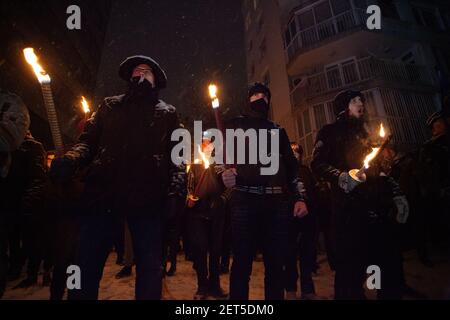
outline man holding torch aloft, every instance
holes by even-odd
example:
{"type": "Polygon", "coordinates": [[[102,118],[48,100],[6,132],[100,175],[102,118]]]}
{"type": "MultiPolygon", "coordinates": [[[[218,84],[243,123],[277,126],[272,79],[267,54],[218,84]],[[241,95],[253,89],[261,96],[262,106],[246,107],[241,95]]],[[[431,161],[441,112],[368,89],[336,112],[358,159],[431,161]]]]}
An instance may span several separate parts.
{"type": "Polygon", "coordinates": [[[331,184],[333,208],[336,251],[335,299],[364,299],[363,282],[366,276],[366,269],[369,264],[378,264],[381,269],[382,289],[378,296],[380,298],[400,298],[399,291],[401,276],[398,266],[390,257],[395,257],[395,252],[391,255],[386,244],[389,236],[383,234],[393,222],[405,223],[408,215],[408,204],[405,197],[396,183],[390,178],[381,175],[375,166],[366,166],[354,175],[355,169],[359,168],[368,158],[368,154],[375,158],[377,149],[371,147],[364,117],[365,116],[364,97],[360,91],[347,90],[338,94],[334,100],[334,107],[337,118],[336,122],[325,126],[318,132],[311,166],[313,173],[331,184]],[[388,214],[392,209],[396,209],[396,217],[392,218],[388,214]]]}
{"type": "MultiPolygon", "coordinates": [[[[304,201],[304,188],[298,176],[298,163],[291,148],[289,139],[284,129],[275,124],[268,119],[271,96],[269,88],[260,82],[249,87],[248,96],[248,104],[243,111],[243,116],[231,120],[225,127],[231,129],[253,130],[269,135],[278,135],[278,141],[279,151],[276,155],[279,162],[279,169],[271,175],[263,175],[260,169],[266,166],[259,162],[255,164],[238,164],[231,168],[217,168],[226,170],[221,172],[223,183],[228,188],[233,188],[230,201],[233,261],[230,278],[230,300],[249,300],[249,282],[252,271],[253,256],[258,245],[255,241],[262,239],[265,270],[265,300],[284,300],[284,277],[283,268],[288,245],[288,226],[290,221],[294,216],[300,218],[308,214],[307,208],[304,201]]],[[[266,138],[266,145],[258,146],[267,150],[274,150],[275,146],[266,138]]],[[[250,152],[250,144],[246,143],[246,152],[250,152]]],[[[260,133],[259,139],[263,139],[260,133]]]]}
{"type": "Polygon", "coordinates": [[[172,131],[180,126],[175,108],[158,99],[159,91],[166,87],[167,78],[165,73],[156,61],[148,57],[139,55],[127,58],[120,66],[119,76],[128,83],[129,88],[126,94],[114,97],[106,98],[97,111],[87,123],[77,145],[62,157],[54,161],[51,170],[51,175],[55,181],[65,181],[71,178],[78,168],[89,167],[85,180],[85,186],[79,210],[81,215],[79,252],[76,263],[80,268],[82,273],[80,290],[70,290],[69,299],[97,299],[99,286],[103,268],[113,241],[113,225],[118,216],[124,216],[127,220],[133,243],[136,266],[136,299],[147,299],[156,300],[161,298],[162,270],[162,242],[164,222],[174,216],[185,200],[185,166],[176,166],[171,160],[172,143],[171,138],[172,131]]]}

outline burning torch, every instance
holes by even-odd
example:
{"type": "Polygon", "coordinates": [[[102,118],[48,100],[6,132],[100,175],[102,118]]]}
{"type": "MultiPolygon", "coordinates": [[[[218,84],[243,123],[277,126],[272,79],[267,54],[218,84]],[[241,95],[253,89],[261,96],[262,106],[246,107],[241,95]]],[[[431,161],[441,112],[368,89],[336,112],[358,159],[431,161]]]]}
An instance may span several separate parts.
{"type": "MultiPolygon", "coordinates": [[[[201,163],[202,161],[205,170],[202,173],[199,180],[193,193],[188,194],[188,202],[187,204],[189,208],[192,208],[199,199],[199,197],[197,196],[201,186],[202,186],[203,182],[205,179],[207,172],[208,167],[209,169],[210,163],[210,162],[208,158],[202,150],[200,144],[198,147],[198,151],[202,159],[201,163]]],[[[199,159],[195,159],[194,163],[199,165],[200,161],[199,159]]]]}
{"type": "Polygon", "coordinates": [[[386,134],[383,124],[380,124],[379,136],[383,141],[380,147],[373,147],[371,152],[365,157],[363,166],[359,169],[353,169],[349,171],[349,175],[351,178],[349,183],[353,184],[353,186],[362,183],[366,181],[366,177],[365,172],[370,168],[370,164],[372,160],[376,158],[382,152],[392,139],[392,135],[389,135],[385,140],[386,134]]]}
{"type": "Polygon", "coordinates": [[[221,118],[221,116],[219,110],[220,104],[219,100],[217,96],[217,86],[213,84],[210,84],[208,88],[209,89],[209,93],[211,100],[212,107],[214,111],[215,119],[217,128],[224,134],[223,129],[223,124],[221,118]]]}
{"type": "Polygon", "coordinates": [[[82,109],[85,115],[84,120],[86,121],[88,118],[91,111],[90,108],[89,104],[85,98],[86,97],[82,96],[81,103],[82,109]]]}
{"type": "Polygon", "coordinates": [[[51,78],[41,66],[38,62],[38,58],[35,54],[33,48],[27,48],[23,50],[25,59],[29,65],[33,68],[35,74],[41,86],[43,96],[44,104],[46,108],[49,123],[56,152],[60,156],[63,152],[63,143],[58,120],[52,92],[51,87],[51,78]]]}

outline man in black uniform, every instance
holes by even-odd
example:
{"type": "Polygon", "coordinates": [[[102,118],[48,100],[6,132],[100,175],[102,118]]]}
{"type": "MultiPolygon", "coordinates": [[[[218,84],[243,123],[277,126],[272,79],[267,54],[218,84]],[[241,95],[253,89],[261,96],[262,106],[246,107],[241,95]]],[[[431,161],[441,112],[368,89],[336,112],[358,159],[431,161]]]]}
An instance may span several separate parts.
{"type": "Polygon", "coordinates": [[[446,120],[447,115],[441,111],[435,113],[429,117],[427,124],[432,132],[432,138],[423,145],[420,149],[418,171],[419,178],[420,193],[423,205],[423,209],[427,211],[427,218],[431,223],[431,232],[434,236],[434,242],[449,249],[450,247],[450,215],[448,211],[450,203],[450,137],[449,124],[446,120]]]}
{"type": "MultiPolygon", "coordinates": [[[[13,224],[19,224],[14,222],[21,208],[21,197],[26,194],[28,184],[30,177],[24,176],[25,169],[24,164],[17,161],[12,162],[12,153],[17,152],[17,154],[27,154],[27,152],[18,152],[17,149],[22,145],[30,124],[30,119],[28,110],[21,98],[13,93],[6,92],[0,89],[0,195],[0,299],[5,291],[8,272],[9,268],[11,278],[17,279],[20,275],[22,264],[20,253],[20,243],[17,243],[18,247],[14,248],[10,246],[8,234],[13,224]],[[14,165],[14,169],[10,168],[14,165]]],[[[33,159],[32,155],[18,158],[33,159]]]]}
{"type": "MultiPolygon", "coordinates": [[[[264,84],[256,83],[250,87],[248,95],[249,106],[245,111],[245,115],[234,119],[228,124],[226,128],[248,130],[257,130],[266,129],[266,141],[271,141],[270,135],[279,132],[279,169],[274,175],[262,175],[260,169],[265,166],[259,161],[255,164],[238,164],[233,168],[227,168],[222,174],[222,179],[226,187],[233,188],[230,202],[231,218],[233,260],[230,279],[230,300],[245,300],[249,298],[249,283],[256,246],[255,240],[262,239],[265,270],[265,299],[270,300],[284,300],[284,278],[283,267],[288,245],[288,229],[289,221],[293,216],[302,217],[308,213],[304,200],[303,185],[298,176],[298,164],[291,149],[290,142],[285,130],[268,120],[268,114],[271,96],[270,91],[264,84]],[[292,210],[292,199],[294,203],[294,210],[292,210]]],[[[274,146],[268,143],[264,147],[269,153],[274,146]]],[[[248,140],[245,149],[247,154],[249,148],[248,140]]],[[[263,138],[260,132],[258,140],[263,138]]]]}
{"type": "Polygon", "coordinates": [[[336,233],[336,256],[335,299],[364,299],[363,282],[366,276],[366,267],[373,261],[379,263],[386,252],[387,262],[381,266],[383,283],[382,287],[385,291],[384,297],[389,298],[393,297],[397,298],[401,285],[401,273],[396,269],[400,265],[393,260],[399,255],[382,251],[389,248],[389,237],[377,238],[384,235],[379,232],[386,229],[387,214],[394,205],[397,209],[396,221],[400,223],[405,223],[408,213],[408,205],[406,199],[392,178],[382,177],[374,170],[367,171],[367,181],[359,186],[352,181],[348,171],[361,168],[365,157],[372,151],[364,119],[364,98],[360,91],[347,90],[337,95],[334,101],[334,106],[338,121],[322,128],[317,135],[311,168],[318,177],[322,178],[331,184],[335,235],[336,233]]]}
{"type": "Polygon", "coordinates": [[[309,214],[305,217],[301,219],[292,219],[289,228],[289,251],[287,256],[285,269],[286,281],[286,299],[292,300],[296,299],[297,287],[297,282],[299,277],[298,268],[298,259],[300,259],[300,274],[301,296],[303,300],[316,300],[315,288],[312,276],[316,263],[316,253],[318,224],[316,219],[317,203],[316,182],[311,171],[308,166],[304,165],[302,161],[303,155],[303,148],[295,143],[290,145],[299,164],[299,176],[305,187],[307,197],[306,201],[308,208],[309,214]]]}
{"type": "Polygon", "coordinates": [[[105,99],[95,114],[88,122],[78,144],[61,158],[54,160],[51,170],[53,178],[62,181],[70,179],[76,169],[89,166],[80,207],[81,213],[79,250],[76,263],[82,271],[81,290],[70,290],[69,299],[97,299],[99,285],[102,275],[102,271],[112,245],[114,224],[116,217],[121,215],[126,217],[132,238],[136,265],[136,299],[161,299],[162,282],[162,242],[163,222],[165,215],[174,215],[180,203],[184,203],[185,191],[185,170],[183,166],[176,166],[171,160],[171,151],[174,144],[171,140],[171,133],[180,126],[175,108],[158,99],[159,91],[166,87],[167,78],[163,70],[153,59],[143,56],[134,56],[126,59],[120,66],[119,74],[122,79],[128,82],[130,88],[126,94],[105,99]]]}
{"type": "Polygon", "coordinates": [[[225,205],[227,198],[227,193],[222,184],[214,169],[214,164],[209,164],[213,146],[206,130],[203,137],[202,148],[204,160],[200,163],[195,163],[191,165],[188,175],[188,197],[186,214],[188,215],[190,236],[194,257],[194,264],[197,275],[198,289],[194,297],[195,301],[205,299],[209,296],[216,298],[224,298],[227,296],[221,288],[220,281],[220,256],[222,245],[223,235],[223,231],[225,220],[225,205]]]}

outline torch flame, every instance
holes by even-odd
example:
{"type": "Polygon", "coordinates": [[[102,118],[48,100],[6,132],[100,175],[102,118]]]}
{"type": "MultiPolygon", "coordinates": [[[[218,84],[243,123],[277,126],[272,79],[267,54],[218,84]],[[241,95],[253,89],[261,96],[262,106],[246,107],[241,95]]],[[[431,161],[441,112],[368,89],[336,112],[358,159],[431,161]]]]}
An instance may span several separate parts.
{"type": "Polygon", "coordinates": [[[212,100],[213,99],[217,98],[217,86],[213,84],[210,84],[209,87],[209,94],[212,100]]]}
{"type": "Polygon", "coordinates": [[[372,148],[372,152],[368,155],[366,157],[364,161],[364,165],[365,169],[368,169],[369,167],[370,161],[374,159],[377,155],[380,149],[381,148],[372,148]]]}
{"type": "Polygon", "coordinates": [[[199,144],[198,149],[199,153],[202,159],[203,164],[205,169],[208,169],[210,165],[209,159],[206,156],[202,151],[200,146],[199,144]]]}
{"type": "Polygon", "coordinates": [[[381,138],[384,138],[386,134],[385,131],[383,124],[381,122],[380,126],[379,135],[381,138]]]}
{"type": "Polygon", "coordinates": [[[38,58],[35,54],[33,48],[27,48],[23,50],[24,56],[27,63],[31,65],[38,80],[41,84],[44,83],[50,83],[51,79],[50,77],[38,62],[38,58]]]}
{"type": "Polygon", "coordinates": [[[88,103],[84,96],[82,96],[81,105],[82,103],[83,110],[85,114],[88,114],[90,112],[90,108],[88,103]]]}

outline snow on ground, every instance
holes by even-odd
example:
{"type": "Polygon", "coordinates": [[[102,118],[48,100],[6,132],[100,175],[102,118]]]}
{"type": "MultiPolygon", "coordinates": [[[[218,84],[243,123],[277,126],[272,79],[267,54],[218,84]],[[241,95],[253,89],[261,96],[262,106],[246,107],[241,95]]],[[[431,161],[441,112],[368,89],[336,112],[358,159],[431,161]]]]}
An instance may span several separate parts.
{"type": "MultiPolygon", "coordinates": [[[[424,294],[430,299],[450,299],[450,259],[439,256],[432,257],[436,265],[432,268],[428,268],[419,263],[416,258],[416,253],[408,252],[405,256],[405,271],[408,285],[424,294]]],[[[163,288],[163,299],[172,300],[191,300],[196,290],[196,278],[191,262],[185,261],[184,255],[179,255],[176,276],[165,278],[163,288]]],[[[116,255],[112,253],[109,258],[106,265],[103,278],[101,282],[99,298],[103,300],[134,300],[134,271],[132,277],[118,280],[114,277],[121,267],[115,264],[116,255]]],[[[329,268],[325,257],[320,255],[318,259],[320,266],[318,273],[314,278],[317,294],[323,299],[333,299],[333,282],[334,274],[329,268]]],[[[14,300],[46,300],[49,296],[49,289],[41,286],[41,283],[34,287],[27,289],[12,289],[20,280],[9,283],[3,299],[14,300]]],[[[253,272],[250,284],[250,300],[264,300],[264,270],[262,261],[255,261],[253,265],[253,272]]],[[[229,275],[221,275],[222,288],[228,291],[229,281],[229,275]]],[[[369,299],[375,298],[374,292],[366,292],[369,299]]],[[[405,297],[406,300],[412,297],[405,297]]],[[[39,281],[43,281],[40,276],[39,281]]]]}

